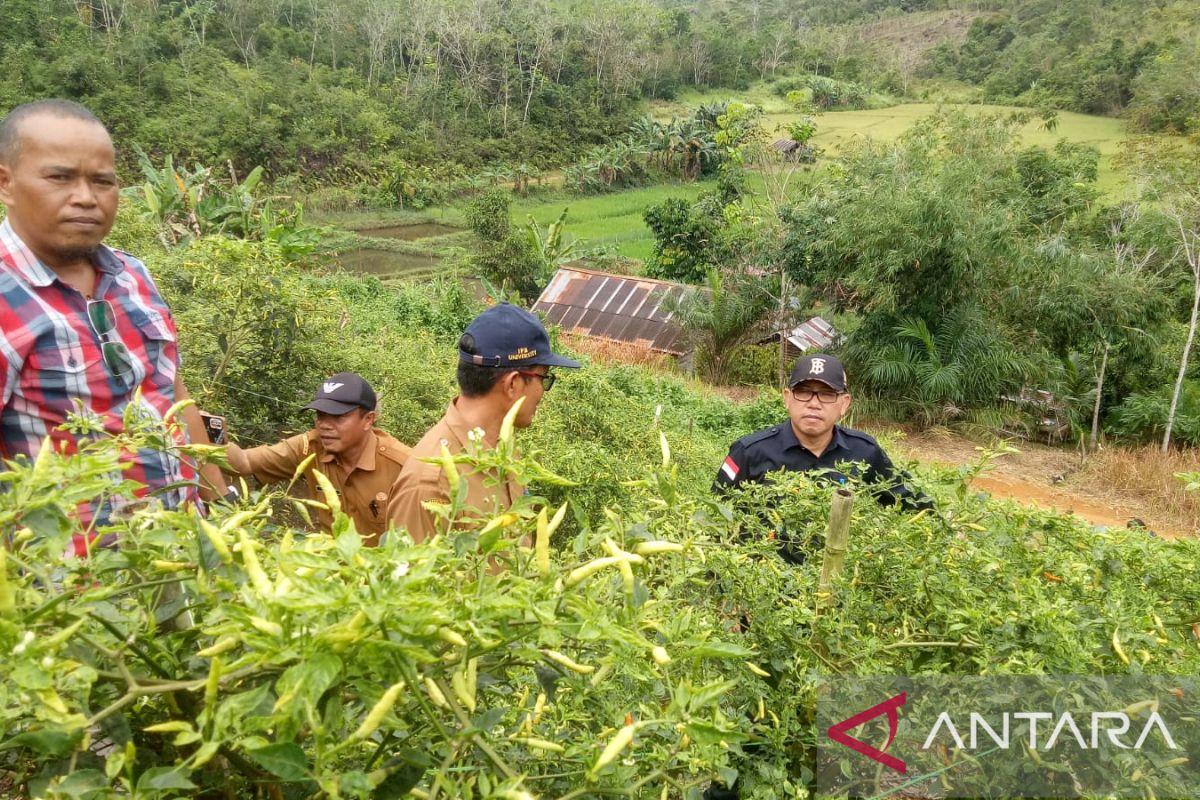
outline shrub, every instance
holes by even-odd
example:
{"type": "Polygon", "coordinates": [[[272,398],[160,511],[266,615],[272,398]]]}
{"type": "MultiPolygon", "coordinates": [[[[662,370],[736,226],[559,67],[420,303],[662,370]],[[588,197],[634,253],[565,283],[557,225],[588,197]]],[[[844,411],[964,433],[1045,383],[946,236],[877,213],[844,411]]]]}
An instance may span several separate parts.
{"type": "MultiPolygon", "coordinates": [[[[844,574],[834,585],[837,600],[818,615],[815,594],[831,487],[804,474],[749,488],[721,504],[680,484],[666,451],[629,484],[617,504],[548,547],[550,506],[529,496],[491,525],[469,524],[417,546],[395,532],[378,548],[363,548],[348,518],[336,512],[333,536],[289,530],[266,515],[268,495],[254,494],[241,509],[215,507],[210,518],[142,506],[106,530],[120,545],[62,560],[75,502],[113,489],[108,476],[130,439],[92,441],[67,458],[46,449],[33,465],[22,459],[0,477],[0,529],[13,531],[11,548],[0,549],[0,664],[8,679],[0,706],[5,765],[28,797],[245,795],[259,789],[282,795],[394,796],[435,785],[450,798],[536,790],[544,797],[612,793],[632,786],[638,796],[657,797],[666,786],[735,782],[750,800],[809,797],[816,688],[832,675],[993,674],[1193,674],[1200,660],[1187,620],[1200,601],[1194,575],[1197,541],[1165,542],[1135,531],[1096,532],[1073,518],[980,499],[957,470],[940,477],[943,517],[878,507],[860,485],[844,574]],[[762,528],[765,523],[811,557],[800,567],[783,564],[762,528]],[[649,540],[676,552],[630,556],[649,540]],[[544,532],[533,551],[517,543],[544,532]]],[[[537,464],[515,458],[507,438],[478,462],[553,481],[537,464]]],[[[1158,772],[1142,781],[1167,795],[1180,788],[1158,772]]]]}
{"type": "Polygon", "coordinates": [[[309,283],[274,243],[231,240],[217,236],[197,240],[150,267],[178,322],[183,379],[199,405],[212,412],[230,416],[233,431],[252,442],[272,442],[281,430],[301,430],[309,427],[311,413],[299,411],[320,378],[339,370],[336,321],[341,310],[327,291],[309,283]]]}
{"type": "MultiPolygon", "coordinates": [[[[1165,387],[1155,392],[1139,393],[1129,396],[1113,411],[1110,429],[1118,435],[1139,441],[1150,439],[1161,439],[1164,433],[1171,400],[1171,387],[1165,387]]],[[[1181,443],[1200,445],[1200,382],[1189,380],[1183,385],[1172,433],[1173,439],[1181,443]]]]}

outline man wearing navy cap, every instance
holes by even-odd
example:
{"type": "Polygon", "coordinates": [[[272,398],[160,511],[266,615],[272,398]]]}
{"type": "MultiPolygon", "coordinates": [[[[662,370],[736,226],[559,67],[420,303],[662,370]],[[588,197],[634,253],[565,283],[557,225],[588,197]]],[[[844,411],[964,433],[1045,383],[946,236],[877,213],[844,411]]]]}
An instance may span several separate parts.
{"type": "MultiPolygon", "coordinates": [[[[408,457],[409,449],[387,433],[374,427],[377,414],[377,397],[371,385],[358,374],[345,372],[332,375],[319,386],[313,400],[303,408],[316,411],[316,425],[312,430],[273,444],[244,450],[233,443],[228,446],[227,458],[230,466],[240,474],[254,477],[263,483],[291,480],[300,464],[313,453],[317,455],[304,475],[310,497],[323,501],[320,485],[313,474],[317,469],[328,478],[337,492],[343,511],[354,521],[356,529],[367,545],[374,545],[387,527],[387,509],[390,490],[408,457]]],[[[332,515],[322,509],[318,514],[321,529],[331,531],[332,515]]]]}
{"type": "MultiPolygon", "coordinates": [[[[580,363],[552,352],[547,332],[536,316],[512,304],[501,303],[484,310],[468,327],[460,339],[457,377],[461,395],[451,401],[442,419],[427,432],[415,446],[392,491],[388,515],[396,527],[406,529],[417,543],[438,531],[437,518],[421,505],[426,502],[449,503],[449,481],[440,466],[420,460],[440,456],[443,446],[454,456],[466,449],[478,429],[479,447],[495,446],[504,417],[518,399],[525,398],[514,424],[518,429],[530,426],[543,395],[552,388],[556,378],[551,367],[580,368],[580,363]]],[[[486,519],[509,508],[525,490],[511,475],[499,476],[459,465],[459,471],[468,486],[466,504],[486,519]]]]}
{"type": "MultiPolygon", "coordinates": [[[[714,489],[720,492],[747,482],[761,482],[767,474],[778,470],[819,472],[835,480],[844,479],[834,466],[839,463],[856,462],[864,464],[863,478],[866,482],[880,484],[879,501],[886,504],[900,503],[907,508],[932,508],[932,501],[908,488],[897,475],[890,459],[872,436],[837,424],[852,405],[843,364],[834,356],[818,353],[800,358],[796,363],[783,396],[789,419],[781,424],[748,435],[734,442],[716,477],[714,489]]],[[[797,563],[803,562],[803,553],[784,545],[781,550],[785,559],[797,563]]]]}

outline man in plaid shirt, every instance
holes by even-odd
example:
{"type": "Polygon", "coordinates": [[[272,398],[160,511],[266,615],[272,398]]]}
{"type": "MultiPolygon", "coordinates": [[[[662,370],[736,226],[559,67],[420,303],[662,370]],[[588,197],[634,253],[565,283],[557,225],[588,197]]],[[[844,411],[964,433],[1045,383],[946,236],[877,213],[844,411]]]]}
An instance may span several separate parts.
{"type": "MultiPolygon", "coordinates": [[[[35,457],[47,436],[59,451],[71,453],[77,441],[62,427],[70,413],[83,412],[111,434],[122,434],[124,414],[131,412],[160,427],[166,410],[188,396],[178,376],[179,361],[175,323],[149,272],[139,260],[101,244],[114,223],[119,196],[113,145],[106,129],[86,108],[67,101],[47,100],[16,107],[0,123],[0,198],[8,215],[0,226],[0,458],[35,457]]],[[[195,465],[172,451],[144,448],[127,456],[132,465],[123,476],[144,486],[139,495],[156,498],[170,508],[195,499],[200,485],[195,465]]],[[[118,499],[102,497],[78,508],[81,534],[104,522],[117,509],[118,499]]],[[[199,413],[193,405],[181,414],[188,431],[172,430],[175,442],[207,441],[199,413]]],[[[225,490],[218,471],[204,468],[216,492],[225,490]]],[[[87,537],[76,536],[76,552],[85,551],[87,537]]]]}

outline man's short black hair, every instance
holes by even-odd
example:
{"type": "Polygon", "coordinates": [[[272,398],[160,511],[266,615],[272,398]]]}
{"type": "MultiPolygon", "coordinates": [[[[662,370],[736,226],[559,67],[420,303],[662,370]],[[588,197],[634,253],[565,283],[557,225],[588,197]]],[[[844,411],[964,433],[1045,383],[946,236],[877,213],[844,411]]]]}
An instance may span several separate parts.
{"type": "Polygon", "coordinates": [[[482,366],[459,362],[457,369],[457,380],[462,395],[466,397],[480,397],[488,394],[497,383],[507,374],[517,370],[511,369],[482,366]]]}
{"type": "Polygon", "coordinates": [[[82,105],[73,101],[61,99],[46,99],[19,105],[9,111],[0,121],[0,163],[11,164],[15,162],[19,154],[20,134],[20,124],[25,120],[39,114],[46,114],[60,118],[68,118],[91,122],[104,127],[103,123],[88,109],[82,105]]]}

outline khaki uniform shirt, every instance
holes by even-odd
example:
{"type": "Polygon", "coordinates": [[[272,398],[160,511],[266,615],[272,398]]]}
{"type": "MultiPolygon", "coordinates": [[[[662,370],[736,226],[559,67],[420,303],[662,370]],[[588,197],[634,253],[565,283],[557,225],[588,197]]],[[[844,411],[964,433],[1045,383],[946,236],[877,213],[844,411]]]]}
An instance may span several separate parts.
{"type": "MultiPolygon", "coordinates": [[[[467,448],[469,427],[452,400],[442,419],[432,427],[412,449],[410,456],[392,489],[387,515],[396,528],[405,528],[417,543],[437,533],[434,515],[423,508],[422,502],[449,503],[449,483],[440,465],[418,460],[422,458],[440,456],[443,442],[453,456],[467,448]]],[[[472,469],[470,465],[459,464],[457,468],[468,486],[466,505],[483,516],[491,517],[508,509],[524,492],[524,488],[510,475],[501,481],[496,474],[472,469]]]]}
{"type": "MultiPolygon", "coordinates": [[[[317,468],[329,479],[338,494],[343,511],[350,517],[367,545],[375,545],[388,526],[387,508],[391,489],[408,458],[410,449],[385,432],[376,429],[368,433],[368,441],[356,465],[348,472],[339,465],[332,454],[326,453],[315,430],[294,436],[277,443],[245,450],[253,476],[263,483],[291,480],[299,464],[312,453],[316,453],[316,460],[305,473],[304,478],[311,498],[323,500],[323,495],[313,473],[317,468]]],[[[328,511],[318,510],[318,517],[322,530],[329,532],[332,526],[332,516],[328,511]]]]}

